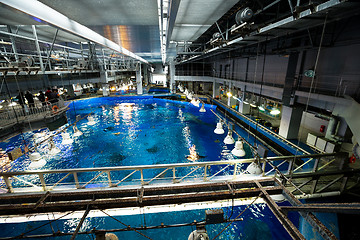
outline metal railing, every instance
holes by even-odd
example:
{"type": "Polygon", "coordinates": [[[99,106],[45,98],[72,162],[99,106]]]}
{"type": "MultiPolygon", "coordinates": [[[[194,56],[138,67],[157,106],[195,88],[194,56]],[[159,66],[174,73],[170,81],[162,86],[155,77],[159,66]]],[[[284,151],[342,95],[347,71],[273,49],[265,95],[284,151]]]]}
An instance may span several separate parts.
{"type": "Polygon", "coordinates": [[[14,106],[10,106],[6,109],[2,110],[0,113],[0,125],[5,126],[24,121],[30,121],[51,116],[61,111],[66,107],[63,100],[59,100],[58,102],[54,103],[47,102],[46,105],[36,104],[32,107],[30,107],[27,105],[23,107],[18,105],[14,106]]]}
{"type": "Polygon", "coordinates": [[[212,99],[215,102],[223,106],[228,111],[234,112],[236,114],[245,119],[256,126],[257,126],[257,128],[262,130],[266,132],[270,135],[275,137],[279,140],[294,148],[302,153],[306,154],[310,154],[310,153],[297,145],[291,142],[285,138],[278,134],[263,126],[245,115],[228,107],[227,105],[218,100],[212,99]]]}
{"type": "MultiPolygon", "coordinates": [[[[45,170],[40,170],[16,172],[2,172],[0,175],[3,180],[1,183],[3,189],[6,188],[8,192],[25,191],[47,191],[52,190],[75,189],[113,187],[124,187],[134,185],[165,184],[188,183],[214,181],[221,179],[231,180],[246,174],[246,166],[255,160],[254,159],[244,159],[223,161],[197,162],[168,164],[130,166],[88,168],[45,170]]],[[[320,171],[326,167],[332,166],[336,159],[336,154],[331,153],[327,154],[319,154],[292,156],[270,157],[267,159],[258,159],[259,164],[262,164],[263,171],[268,169],[270,165],[282,161],[278,166],[288,163],[288,167],[282,170],[285,174],[299,172],[312,172],[320,171]],[[308,159],[312,159],[316,168],[304,167],[309,164],[308,159]],[[307,162],[304,166],[299,166],[295,163],[298,161],[307,162]]],[[[271,170],[262,174],[262,176],[270,176],[271,170]]]]}

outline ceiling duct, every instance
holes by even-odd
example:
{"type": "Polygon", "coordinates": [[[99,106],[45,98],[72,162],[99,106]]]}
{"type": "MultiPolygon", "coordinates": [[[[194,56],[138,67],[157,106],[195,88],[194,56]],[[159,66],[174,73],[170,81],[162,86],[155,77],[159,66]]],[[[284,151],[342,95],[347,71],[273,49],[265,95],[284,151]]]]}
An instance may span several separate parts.
{"type": "Polygon", "coordinates": [[[236,13],[235,20],[238,25],[240,25],[242,23],[247,22],[252,18],[254,13],[253,12],[249,7],[247,7],[245,8],[240,10],[236,13]]]}

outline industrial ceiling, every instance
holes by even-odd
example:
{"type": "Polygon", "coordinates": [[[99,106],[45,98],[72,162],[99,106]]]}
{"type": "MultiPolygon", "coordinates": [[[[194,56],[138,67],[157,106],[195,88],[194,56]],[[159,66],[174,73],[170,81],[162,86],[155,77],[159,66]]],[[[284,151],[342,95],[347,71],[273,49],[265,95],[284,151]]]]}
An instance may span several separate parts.
{"type": "Polygon", "coordinates": [[[272,37],[289,33],[313,24],[321,24],[328,10],[346,13],[355,9],[352,5],[339,0],[317,1],[317,5],[302,1],[270,0],[262,1],[242,0],[145,0],[109,0],[105,1],[93,0],[0,0],[0,38],[4,38],[10,29],[14,37],[18,35],[33,38],[33,29],[32,25],[36,25],[39,41],[52,42],[56,36],[56,44],[79,47],[79,43],[92,42],[109,52],[118,52],[146,63],[165,63],[175,59],[179,62],[191,60],[197,58],[201,55],[228,50],[248,42],[254,42],[265,39],[264,35],[272,37]],[[255,23],[247,22],[247,32],[241,31],[234,35],[231,30],[233,26],[242,25],[242,23],[235,23],[235,14],[246,7],[251,7],[254,14],[255,23]],[[215,32],[219,32],[220,44],[208,46],[215,32]],[[57,19],[57,15],[62,17],[57,19]]]}

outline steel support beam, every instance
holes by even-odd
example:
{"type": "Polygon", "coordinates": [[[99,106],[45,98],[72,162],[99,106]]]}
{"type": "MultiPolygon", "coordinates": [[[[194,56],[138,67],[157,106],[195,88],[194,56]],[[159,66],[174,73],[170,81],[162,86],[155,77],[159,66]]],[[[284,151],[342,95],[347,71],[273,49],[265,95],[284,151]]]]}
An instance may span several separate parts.
{"type": "Polygon", "coordinates": [[[44,4],[39,1],[33,0],[19,0],[15,1],[11,0],[2,0],[1,3],[29,15],[37,18],[51,25],[93,42],[113,50],[120,53],[136,59],[144,63],[148,63],[146,60],[119,45],[104,37],[94,31],[79,23],[67,17],[59,12],[44,4]]]}
{"type": "Polygon", "coordinates": [[[288,211],[309,212],[323,212],[332,213],[353,214],[360,214],[360,203],[341,203],[337,204],[331,203],[333,204],[304,204],[300,206],[288,206],[280,207],[282,211],[283,210],[287,212],[288,211]]]}
{"type": "Polygon", "coordinates": [[[279,207],[262,186],[257,180],[254,181],[263,194],[263,198],[273,213],[293,239],[307,240],[305,238],[296,227],[287,217],[281,210],[279,207]]]}
{"type": "Polygon", "coordinates": [[[166,39],[166,50],[168,49],[174,26],[180,3],[181,0],[171,0],[169,3],[169,13],[167,26],[166,39]]]}
{"type": "MultiPolygon", "coordinates": [[[[299,212],[302,217],[317,231],[318,231],[321,236],[325,239],[332,240],[337,240],[336,236],[314,215],[310,212],[309,213],[299,212]]],[[[283,193],[284,197],[288,200],[291,205],[296,206],[301,206],[302,204],[293,194],[282,185],[279,181],[275,179],[276,185],[281,186],[283,189],[283,193]]]]}

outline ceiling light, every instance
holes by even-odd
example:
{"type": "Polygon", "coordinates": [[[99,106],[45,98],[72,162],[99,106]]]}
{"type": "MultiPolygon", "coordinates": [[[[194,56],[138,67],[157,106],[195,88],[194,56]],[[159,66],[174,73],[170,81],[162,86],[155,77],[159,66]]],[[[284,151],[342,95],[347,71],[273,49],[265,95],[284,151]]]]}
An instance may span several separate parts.
{"type": "Polygon", "coordinates": [[[262,106],[258,106],[258,109],[261,111],[265,111],[264,107],[262,106]]]}
{"type": "Polygon", "coordinates": [[[227,92],[227,94],[226,94],[228,97],[232,97],[233,96],[231,92],[227,92]]]}

